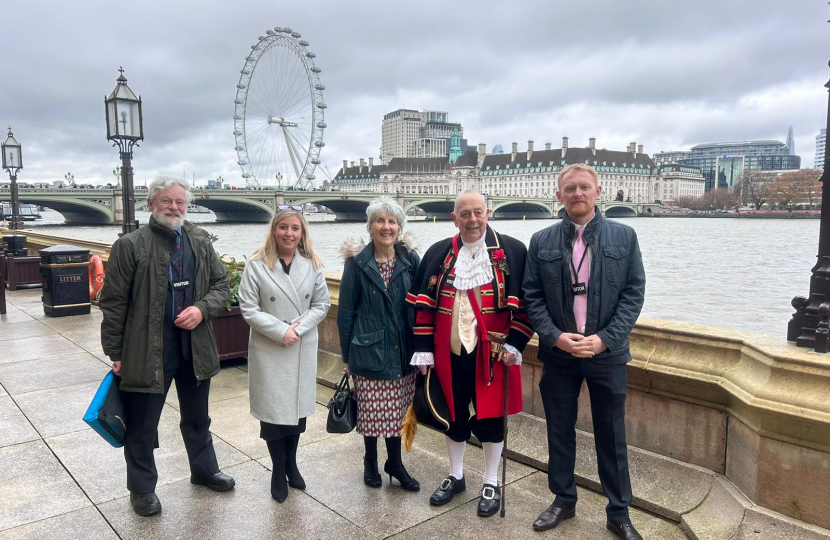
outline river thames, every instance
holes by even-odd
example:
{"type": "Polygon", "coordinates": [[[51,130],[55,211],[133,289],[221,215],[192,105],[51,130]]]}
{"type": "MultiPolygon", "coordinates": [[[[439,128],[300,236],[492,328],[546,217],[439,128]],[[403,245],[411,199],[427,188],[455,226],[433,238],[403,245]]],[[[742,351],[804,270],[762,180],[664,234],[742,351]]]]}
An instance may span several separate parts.
{"type": "MultiPolygon", "coordinates": [[[[647,276],[646,297],[642,316],[652,318],[775,334],[785,337],[787,324],[793,311],[789,303],[794,295],[808,295],[810,270],[816,260],[820,220],[702,219],[680,218],[629,218],[617,220],[631,226],[637,231],[647,276]]],[[[217,253],[241,258],[251,253],[265,238],[267,224],[223,224],[214,222],[213,214],[189,214],[188,219],[200,223],[219,238],[216,245],[217,253]]],[[[326,263],[326,272],[341,273],[343,264],[338,252],[342,244],[348,238],[366,239],[368,235],[363,223],[313,222],[310,226],[315,248],[326,263]]],[[[26,226],[40,232],[111,242],[117,238],[121,226],[64,226],[58,212],[46,210],[39,222],[27,222],[26,226]]],[[[458,231],[450,221],[412,221],[406,229],[417,237],[421,255],[429,245],[458,231]]],[[[490,220],[492,228],[528,243],[534,232],[558,222],[558,220],[490,220]]],[[[150,215],[139,211],[138,219],[144,224],[150,215]]]]}

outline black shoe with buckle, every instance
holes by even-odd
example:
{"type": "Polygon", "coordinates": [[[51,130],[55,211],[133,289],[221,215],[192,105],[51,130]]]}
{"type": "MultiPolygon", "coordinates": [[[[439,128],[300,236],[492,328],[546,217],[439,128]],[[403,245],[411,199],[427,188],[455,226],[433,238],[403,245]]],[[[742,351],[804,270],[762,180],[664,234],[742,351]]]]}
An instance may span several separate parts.
{"type": "Polygon", "coordinates": [[[606,527],[608,530],[613,532],[622,540],[643,540],[643,538],[637,531],[630,522],[616,523],[610,520],[607,520],[606,527]]]}
{"type": "Polygon", "coordinates": [[[465,478],[457,479],[453,476],[449,476],[443,480],[439,487],[434,492],[430,498],[430,504],[434,506],[443,506],[451,501],[455,494],[463,492],[466,490],[466,485],[465,478]]]}
{"type": "Polygon", "coordinates": [[[480,499],[478,505],[477,514],[482,517],[488,517],[493,515],[499,510],[501,502],[501,491],[499,487],[487,484],[482,487],[480,499]]]}
{"type": "Polygon", "coordinates": [[[160,513],[162,510],[161,504],[158,498],[154,492],[143,494],[138,494],[130,492],[130,500],[132,507],[136,514],[145,517],[154,515],[160,513]]]}
{"type": "Polygon", "coordinates": [[[533,529],[539,531],[546,531],[555,528],[563,521],[575,517],[575,508],[567,508],[557,507],[551,504],[546,510],[542,512],[533,524],[533,529]]]}
{"type": "Polygon", "coordinates": [[[205,477],[194,475],[192,475],[190,480],[192,484],[201,485],[218,492],[223,492],[228,491],[234,488],[235,482],[233,478],[219,471],[212,475],[205,477]]]}

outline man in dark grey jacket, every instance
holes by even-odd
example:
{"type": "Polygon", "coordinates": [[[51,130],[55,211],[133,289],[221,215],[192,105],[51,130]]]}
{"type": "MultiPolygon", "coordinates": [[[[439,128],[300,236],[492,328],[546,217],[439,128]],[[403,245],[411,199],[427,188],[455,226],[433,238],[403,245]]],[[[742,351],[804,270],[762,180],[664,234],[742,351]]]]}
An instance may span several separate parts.
{"type": "Polygon", "coordinates": [[[636,235],[630,227],[603,218],[594,206],[601,192],[596,171],[587,165],[572,164],[559,173],[557,195],[567,213],[562,222],[537,232],[531,239],[523,284],[525,305],[532,324],[539,337],[539,358],[544,364],[540,385],[548,431],[549,457],[549,487],[556,498],[532,525],[537,530],[549,530],[575,515],[577,492],[574,477],[577,404],[583,380],[588,382],[600,480],[609,502],[606,508],[607,528],[626,540],[642,539],[629,520],[628,509],[632,499],[625,436],[626,364],[630,361],[629,336],[644,303],[645,275],[636,235]]]}
{"type": "Polygon", "coordinates": [[[112,247],[99,304],[104,316],[101,327],[103,352],[111,359],[114,373],[120,376],[126,419],[124,452],[127,465],[127,484],[133,509],[138,515],[147,516],[159,513],[162,507],[154,492],[158,476],[153,455],[159,421],[170,384],[175,378],[180,408],[181,430],[191,467],[191,482],[220,492],[234,488],[234,480],[219,470],[209,430],[208,399],[210,380],[219,370],[218,354],[210,320],[224,308],[230,291],[230,278],[214,250],[208,233],[184,220],[191,196],[188,182],[175,178],[159,177],[149,187],[148,206],[153,213],[149,224],[117,240],[112,247]]]}

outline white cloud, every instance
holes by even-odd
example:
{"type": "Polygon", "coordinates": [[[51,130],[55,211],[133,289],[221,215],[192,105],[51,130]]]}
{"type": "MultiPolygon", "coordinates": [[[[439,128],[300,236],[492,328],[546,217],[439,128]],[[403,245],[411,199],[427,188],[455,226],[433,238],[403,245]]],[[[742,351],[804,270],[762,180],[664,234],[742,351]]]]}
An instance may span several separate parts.
{"type": "Polygon", "coordinates": [[[103,96],[113,88],[118,66],[124,65],[130,86],[144,99],[146,141],[134,152],[137,181],[160,173],[193,174],[202,181],[219,175],[242,185],[232,133],[233,100],[239,72],[252,45],[271,26],[290,26],[302,32],[323,71],[327,108],[323,160],[334,174],[342,161],[378,155],[382,114],[400,107],[449,110],[451,121],[462,122],[468,142],[502,143],[507,150],[514,140],[524,149],[527,139],[559,146],[563,134],[571,137],[571,145],[586,145],[589,136],[601,147],[621,149],[631,141],[644,144],[648,153],[722,140],[783,139],[790,124],[795,128],[797,150],[805,167],[813,163],[814,138],[826,117],[826,7],[799,2],[782,8],[779,2],[664,1],[567,3],[534,1],[512,4],[490,0],[466,4],[423,0],[415,10],[410,4],[367,0],[351,2],[254,1],[238,6],[216,1],[117,3],[99,1],[67,4],[34,0],[5,7],[4,17],[11,22],[4,37],[15,53],[12,73],[0,88],[0,121],[11,124],[24,147],[26,166],[20,177],[29,181],[58,179],[68,170],[91,183],[109,181],[119,155],[104,138],[103,96]]]}

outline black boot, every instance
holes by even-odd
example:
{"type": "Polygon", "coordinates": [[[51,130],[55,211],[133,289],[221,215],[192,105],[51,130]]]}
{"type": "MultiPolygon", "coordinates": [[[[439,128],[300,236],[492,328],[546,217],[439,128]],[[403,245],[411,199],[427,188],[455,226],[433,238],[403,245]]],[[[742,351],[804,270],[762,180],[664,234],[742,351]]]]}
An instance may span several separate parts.
{"type": "Polygon", "coordinates": [[[376,488],[382,486],[382,480],[378,470],[377,455],[377,437],[364,436],[365,455],[364,456],[364,482],[367,486],[376,488]]]}
{"type": "Polygon", "coordinates": [[[408,491],[420,491],[420,486],[418,481],[411,477],[402,464],[401,453],[401,437],[390,437],[385,439],[388,458],[384,466],[384,471],[390,475],[390,483],[393,476],[401,483],[401,487],[408,491]]]}
{"type": "Polygon", "coordinates": [[[289,486],[296,489],[304,490],[306,486],[305,482],[297,466],[296,455],[299,443],[300,434],[292,435],[285,438],[285,470],[289,486]]]}
{"type": "Polygon", "coordinates": [[[272,462],[271,493],[272,498],[281,503],[285,501],[288,495],[288,488],[286,480],[285,461],[285,438],[273,441],[266,441],[272,462]]]}

